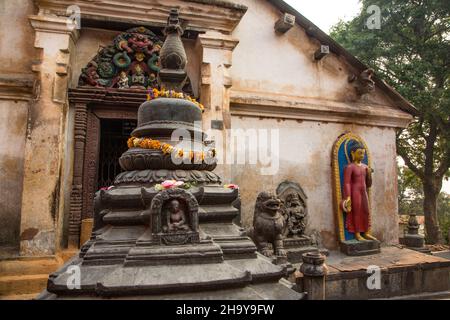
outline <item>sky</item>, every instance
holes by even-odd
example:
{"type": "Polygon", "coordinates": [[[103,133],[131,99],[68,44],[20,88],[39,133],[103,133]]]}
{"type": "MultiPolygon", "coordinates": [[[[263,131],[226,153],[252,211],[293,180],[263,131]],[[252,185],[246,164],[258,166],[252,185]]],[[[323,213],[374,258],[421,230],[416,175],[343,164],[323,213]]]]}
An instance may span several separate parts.
{"type": "Polygon", "coordinates": [[[329,33],[331,27],[337,23],[340,19],[349,20],[359,13],[361,6],[358,0],[284,0],[290,5],[325,32],[329,33]]]}
{"type": "MultiPolygon", "coordinates": [[[[361,9],[361,5],[358,0],[284,0],[290,5],[325,32],[329,33],[332,26],[341,20],[349,20],[357,15],[361,9]]],[[[446,181],[444,179],[442,191],[450,193],[450,180],[446,181]]]]}

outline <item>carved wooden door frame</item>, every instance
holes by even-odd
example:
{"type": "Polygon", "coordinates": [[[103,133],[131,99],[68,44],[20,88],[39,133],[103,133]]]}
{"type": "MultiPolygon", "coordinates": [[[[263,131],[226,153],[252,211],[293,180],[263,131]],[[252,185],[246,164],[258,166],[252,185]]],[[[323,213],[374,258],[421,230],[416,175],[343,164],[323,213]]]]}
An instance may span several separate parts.
{"type": "Polygon", "coordinates": [[[79,247],[81,224],[82,219],[90,218],[93,214],[93,198],[97,188],[97,180],[100,145],[100,135],[101,131],[100,124],[100,119],[137,119],[137,112],[139,105],[146,100],[146,92],[137,90],[126,90],[90,88],[77,88],[75,89],[69,89],[69,99],[71,108],[74,108],[75,113],[74,134],[74,144],[73,175],[72,188],[70,196],[69,228],[68,237],[69,247],[79,247]]]}
{"type": "Polygon", "coordinates": [[[97,183],[98,179],[98,167],[100,150],[101,128],[101,119],[126,119],[137,120],[137,109],[124,108],[99,105],[93,105],[88,112],[88,127],[86,137],[86,141],[83,176],[83,202],[82,219],[93,218],[94,206],[93,200],[95,194],[98,189],[97,183]]]}

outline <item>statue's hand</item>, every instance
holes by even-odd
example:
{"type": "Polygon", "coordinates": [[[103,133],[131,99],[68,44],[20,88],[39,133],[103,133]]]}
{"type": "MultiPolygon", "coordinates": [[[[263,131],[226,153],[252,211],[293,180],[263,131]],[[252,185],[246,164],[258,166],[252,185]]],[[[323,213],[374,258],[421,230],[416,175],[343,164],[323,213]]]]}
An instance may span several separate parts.
{"type": "Polygon", "coordinates": [[[352,206],[351,199],[352,198],[348,197],[347,198],[344,202],[345,211],[347,212],[351,212],[352,206]]]}

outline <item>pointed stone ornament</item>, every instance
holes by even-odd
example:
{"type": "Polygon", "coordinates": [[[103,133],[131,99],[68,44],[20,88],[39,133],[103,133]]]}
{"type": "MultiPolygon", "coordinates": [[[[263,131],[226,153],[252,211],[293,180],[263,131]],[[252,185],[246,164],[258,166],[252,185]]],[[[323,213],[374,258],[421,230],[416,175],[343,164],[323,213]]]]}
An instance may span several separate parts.
{"type": "Polygon", "coordinates": [[[180,24],[178,9],[172,9],[170,13],[164,33],[166,35],[166,39],[160,53],[160,61],[161,69],[158,78],[161,88],[168,90],[173,90],[180,92],[185,84],[187,76],[185,69],[187,61],[187,58],[183,44],[181,40],[181,36],[184,32],[180,24]]]}

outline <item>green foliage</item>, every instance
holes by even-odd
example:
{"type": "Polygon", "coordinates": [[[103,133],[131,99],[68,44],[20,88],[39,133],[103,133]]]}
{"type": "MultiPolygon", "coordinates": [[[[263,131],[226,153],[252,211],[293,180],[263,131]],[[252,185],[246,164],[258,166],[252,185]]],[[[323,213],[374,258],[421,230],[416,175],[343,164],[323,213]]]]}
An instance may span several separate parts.
{"type": "Polygon", "coordinates": [[[438,210],[437,208],[438,214],[439,224],[441,228],[442,232],[443,240],[444,238],[449,245],[450,243],[449,235],[450,233],[450,195],[446,193],[443,192],[439,195],[438,200],[438,210]]]}
{"type": "Polygon", "coordinates": [[[417,215],[423,215],[423,208],[422,204],[424,195],[422,185],[420,179],[407,167],[398,167],[398,200],[399,214],[404,215],[408,215],[414,213],[417,215]]]}
{"type": "Polygon", "coordinates": [[[348,22],[339,22],[332,30],[331,35],[334,39],[366,64],[374,69],[377,75],[385,80],[407,99],[413,103],[419,111],[420,116],[407,130],[403,131],[399,141],[400,155],[408,157],[413,167],[424,173],[425,159],[426,138],[430,130],[435,127],[438,132],[434,146],[433,163],[435,171],[441,167],[440,173],[448,175],[450,142],[450,93],[449,86],[450,64],[450,5],[448,1],[436,0],[418,0],[414,1],[396,0],[362,0],[363,7],[360,15],[348,22]],[[378,5],[381,10],[381,29],[369,30],[366,25],[367,19],[372,15],[366,11],[370,5],[378,5]]]}
{"type": "MultiPolygon", "coordinates": [[[[428,232],[439,230],[435,223],[436,211],[430,203],[433,203],[440,191],[443,179],[450,176],[450,76],[450,2],[441,0],[362,0],[362,12],[350,22],[340,22],[332,29],[331,36],[338,42],[367,65],[375,70],[376,75],[384,80],[414,105],[418,111],[418,116],[408,128],[397,133],[397,150],[412,173],[418,177],[423,186],[425,200],[424,202],[428,232]],[[369,5],[377,5],[381,10],[381,29],[369,30],[366,24],[373,12],[367,12],[369,5]]],[[[418,210],[417,203],[408,202],[412,207],[401,210],[418,210]]],[[[435,235],[433,241],[437,241],[435,235]]]]}
{"type": "MultiPolygon", "coordinates": [[[[423,215],[423,209],[422,205],[424,197],[422,184],[419,178],[407,167],[398,167],[398,196],[399,214],[403,215],[407,215],[414,212],[417,215],[423,215]]],[[[439,195],[437,202],[437,214],[440,227],[441,227],[442,237],[444,239],[449,243],[448,235],[450,228],[450,195],[442,191],[439,195]]]]}

